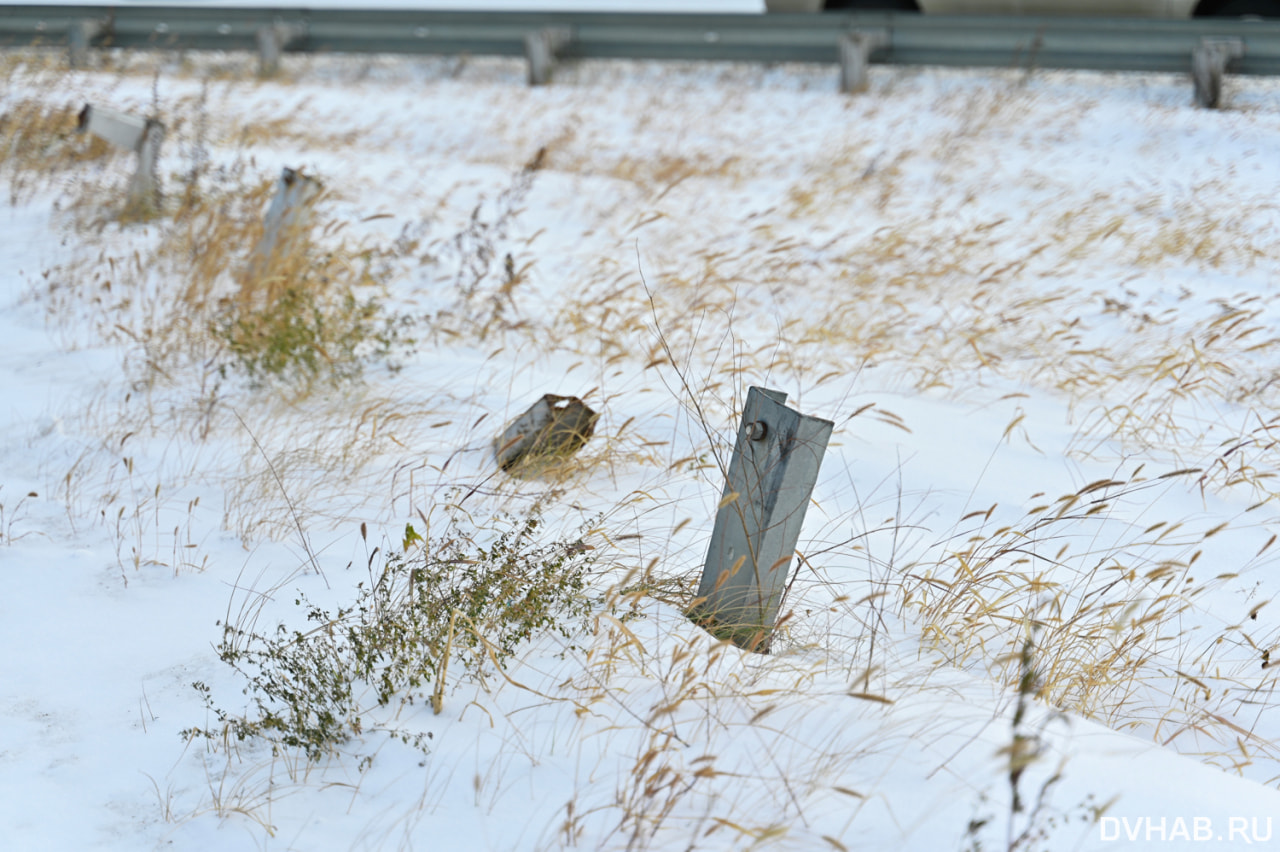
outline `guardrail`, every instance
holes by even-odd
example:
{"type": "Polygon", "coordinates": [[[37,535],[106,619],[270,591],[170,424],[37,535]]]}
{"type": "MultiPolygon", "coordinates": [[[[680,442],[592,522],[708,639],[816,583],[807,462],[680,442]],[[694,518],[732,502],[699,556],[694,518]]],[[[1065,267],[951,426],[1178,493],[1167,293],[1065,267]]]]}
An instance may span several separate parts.
{"type": "Polygon", "coordinates": [[[758,15],[450,12],[364,9],[291,9],[182,6],[132,7],[0,5],[0,46],[44,44],[73,47],[82,53],[93,48],[260,50],[264,32],[287,33],[288,38],[267,40],[272,49],[303,52],[431,54],[526,55],[529,34],[548,31],[568,34],[555,53],[560,58],[616,58],[835,63],[841,60],[841,39],[860,31],[884,32],[868,56],[871,62],[889,64],[1191,72],[1193,54],[1205,38],[1238,40],[1242,53],[1229,64],[1232,74],[1280,75],[1280,22],[1217,18],[1162,20],[965,16],[936,17],[909,13],[828,13],[816,15],[758,15]]]}

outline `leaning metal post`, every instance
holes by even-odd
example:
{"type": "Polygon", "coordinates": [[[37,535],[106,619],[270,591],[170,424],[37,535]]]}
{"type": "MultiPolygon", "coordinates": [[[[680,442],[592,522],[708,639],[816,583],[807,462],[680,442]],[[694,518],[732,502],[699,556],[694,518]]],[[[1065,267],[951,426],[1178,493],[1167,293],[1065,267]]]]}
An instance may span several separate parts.
{"type": "Polygon", "coordinates": [[[754,387],[749,391],[728,472],[725,490],[717,513],[697,599],[690,615],[714,634],[750,650],[766,651],[790,572],[790,566],[807,507],[834,424],[820,418],[804,416],[785,406],[786,393],[754,387]]]}
{"type": "Polygon", "coordinates": [[[165,135],[164,125],[156,119],[147,118],[142,137],[137,148],[138,166],[129,186],[126,209],[139,218],[149,218],[158,211],[161,201],[158,174],[158,164],[160,151],[165,135]]]}
{"type": "Polygon", "coordinates": [[[292,252],[306,227],[312,204],[322,191],[320,182],[293,169],[284,167],[275,194],[264,218],[263,234],[250,257],[250,277],[257,279],[269,275],[275,261],[286,257],[292,252]]]}

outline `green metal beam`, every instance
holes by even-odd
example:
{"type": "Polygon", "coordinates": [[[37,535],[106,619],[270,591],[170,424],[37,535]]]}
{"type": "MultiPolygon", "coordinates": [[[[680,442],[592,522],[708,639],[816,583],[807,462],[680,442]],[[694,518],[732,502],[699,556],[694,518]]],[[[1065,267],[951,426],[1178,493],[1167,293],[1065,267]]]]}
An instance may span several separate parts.
{"type": "Polygon", "coordinates": [[[454,12],[362,9],[217,8],[194,6],[0,6],[0,46],[66,45],[72,28],[83,20],[109,18],[110,26],[90,43],[97,48],[255,50],[257,31],[278,21],[305,24],[307,35],[287,45],[288,51],[417,54],[523,55],[525,34],[546,27],[569,27],[574,37],[562,54],[564,58],[614,58],[836,63],[840,36],[854,29],[887,29],[890,44],[873,55],[873,62],[893,64],[1189,72],[1192,52],[1202,37],[1234,37],[1244,42],[1245,55],[1230,66],[1232,74],[1280,75],[1280,21],[1251,21],[1216,18],[1160,20],[968,16],[937,17],[906,13],[829,13],[817,15],[759,15],[454,12]]]}

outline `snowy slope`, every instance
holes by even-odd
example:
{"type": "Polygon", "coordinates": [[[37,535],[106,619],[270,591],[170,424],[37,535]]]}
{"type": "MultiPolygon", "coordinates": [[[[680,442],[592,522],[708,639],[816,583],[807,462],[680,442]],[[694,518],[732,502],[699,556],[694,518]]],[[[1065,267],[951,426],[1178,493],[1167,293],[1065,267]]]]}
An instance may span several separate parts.
{"type": "Polygon", "coordinates": [[[10,849],[682,849],[1239,848],[1271,842],[1280,757],[1266,652],[1273,644],[1276,363],[1280,83],[1230,79],[1223,112],[1194,110],[1188,81],[1175,76],[873,69],[870,93],[839,97],[833,68],[591,63],[560,69],[552,86],[530,90],[518,61],[289,58],[280,81],[256,81],[248,56],[109,56],[98,69],[67,73],[56,56],[6,55],[0,115],[40,102],[73,111],[86,102],[157,115],[170,127],[162,158],[166,211],[148,224],[117,221],[129,157],[91,154],[66,128],[7,160],[0,262],[3,417],[1,538],[0,823],[10,849]],[[592,525],[595,597],[645,576],[634,619],[571,638],[543,632],[480,682],[451,667],[439,716],[424,701],[371,710],[364,733],[319,762],[255,741],[182,740],[188,728],[218,726],[192,683],[206,684],[217,707],[247,712],[246,683],[216,656],[224,624],[305,624],[298,595],[324,607],[349,606],[383,553],[404,549],[404,525],[441,524],[450,501],[478,522],[543,504],[550,537],[592,525]],[[415,344],[395,373],[375,362],[360,381],[306,390],[253,383],[234,369],[184,296],[206,252],[248,257],[243,234],[199,242],[174,211],[185,187],[228,208],[289,165],[324,181],[311,263],[330,251],[361,270],[360,290],[414,321],[415,344]],[[699,570],[723,481],[716,466],[750,385],[782,389],[795,407],[837,423],[803,531],[787,629],[768,657],[716,644],[676,606],[699,570]],[[496,474],[491,442],[504,423],[544,393],[579,394],[603,414],[582,466],[560,482],[496,474]],[[1016,727],[1018,652],[1032,636],[1037,700],[1016,727]],[[1026,810],[1013,812],[1008,749],[1019,742],[1038,756],[1016,779],[1026,810]],[[431,735],[425,752],[386,737],[377,726],[431,735]],[[1080,510],[1055,514],[1058,495],[1076,493],[1080,510]]]}

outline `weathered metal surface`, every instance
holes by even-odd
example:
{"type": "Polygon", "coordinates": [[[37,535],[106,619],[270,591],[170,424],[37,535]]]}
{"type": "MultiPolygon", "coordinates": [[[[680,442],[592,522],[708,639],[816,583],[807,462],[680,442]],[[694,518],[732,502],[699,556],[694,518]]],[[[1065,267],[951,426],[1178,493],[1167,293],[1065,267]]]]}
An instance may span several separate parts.
{"type": "Polygon", "coordinates": [[[496,460],[502,469],[510,472],[563,459],[579,450],[594,433],[595,425],[599,415],[576,397],[546,394],[521,415],[511,422],[495,443],[496,460]]]}
{"type": "Polygon", "coordinates": [[[79,114],[78,131],[92,134],[117,147],[135,153],[137,157],[137,166],[128,186],[125,209],[128,215],[145,218],[154,213],[160,202],[160,188],[157,172],[158,159],[165,132],[163,124],[157,120],[86,104],[79,114]]]}
{"type": "Polygon", "coordinates": [[[109,31],[109,18],[89,18],[71,22],[68,33],[68,60],[71,68],[80,68],[87,64],[90,47],[93,41],[109,31]]]}
{"type": "Polygon", "coordinates": [[[890,43],[889,31],[883,29],[854,31],[841,38],[840,45],[841,91],[848,94],[856,94],[866,90],[869,84],[867,69],[873,52],[888,47],[890,43]]]}
{"type": "Polygon", "coordinates": [[[774,627],[806,511],[833,426],[831,421],[803,415],[785,405],[786,393],[754,387],[748,393],[723,495],[716,518],[697,598],[690,615],[716,635],[752,650],[767,650],[774,627]]]}
{"type": "Polygon", "coordinates": [[[141,218],[149,218],[159,209],[161,198],[161,189],[158,174],[158,164],[161,146],[165,137],[165,128],[157,119],[147,119],[143,134],[137,149],[138,165],[129,185],[126,210],[130,215],[141,218]]]}
{"type": "Polygon", "coordinates": [[[148,119],[144,117],[86,104],[79,114],[79,130],[98,137],[117,147],[136,153],[140,149],[146,130],[148,119]]]}
{"type": "Polygon", "coordinates": [[[548,27],[526,34],[525,39],[525,51],[528,64],[528,81],[533,87],[550,83],[557,59],[572,40],[572,31],[567,28],[548,27]]]}
{"type": "Polygon", "coordinates": [[[1192,72],[1194,87],[1194,97],[1197,105],[1206,108],[1218,108],[1221,99],[1222,79],[1230,63],[1242,57],[1245,52],[1244,42],[1240,39],[1232,38],[1203,38],[1193,53],[1192,72]]]}
{"type": "Polygon", "coordinates": [[[250,277],[259,278],[271,274],[273,265],[281,258],[286,257],[293,251],[305,228],[309,218],[312,204],[323,188],[319,181],[290,168],[284,168],[274,196],[265,216],[263,233],[250,258],[250,277]]]}
{"type": "Polygon", "coordinates": [[[306,37],[306,25],[300,22],[286,22],[278,20],[269,25],[259,28],[256,33],[259,55],[259,76],[267,78],[278,74],[282,51],[306,37]]]}

